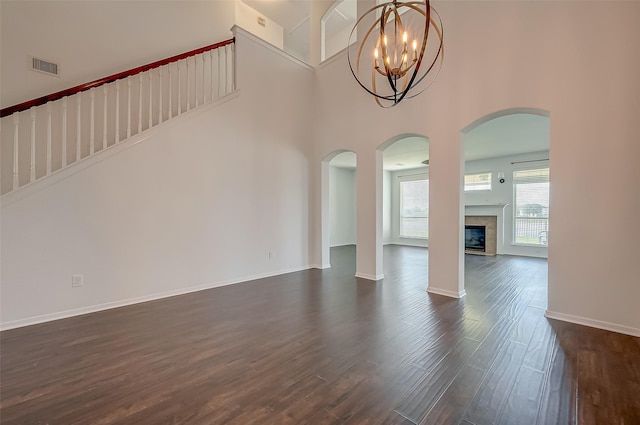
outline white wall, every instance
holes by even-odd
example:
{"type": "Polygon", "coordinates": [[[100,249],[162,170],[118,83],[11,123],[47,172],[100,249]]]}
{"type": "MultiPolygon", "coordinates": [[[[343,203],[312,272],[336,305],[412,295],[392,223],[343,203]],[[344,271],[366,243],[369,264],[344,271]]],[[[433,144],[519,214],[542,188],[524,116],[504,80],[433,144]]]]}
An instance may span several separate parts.
{"type": "Polygon", "coordinates": [[[0,83],[2,90],[0,102],[2,108],[81,84],[204,46],[231,38],[230,28],[234,23],[234,0],[221,0],[217,1],[56,1],[0,1],[0,83]],[[61,71],[60,78],[31,71],[30,56],[52,61],[59,64],[61,71]]]}
{"type": "Polygon", "coordinates": [[[391,172],[386,170],[383,173],[383,209],[382,213],[383,215],[383,243],[388,244],[392,243],[392,203],[391,205],[392,197],[392,185],[391,172]]]}
{"type": "Polygon", "coordinates": [[[546,258],[548,254],[548,248],[543,246],[530,246],[513,244],[514,216],[513,206],[514,204],[513,171],[535,167],[548,167],[548,161],[519,164],[512,164],[512,162],[541,160],[549,158],[549,151],[533,153],[465,162],[465,173],[471,173],[492,172],[492,191],[470,191],[464,193],[465,205],[478,205],[501,204],[507,205],[503,210],[503,228],[504,234],[503,241],[498,241],[499,254],[520,255],[546,258]],[[505,183],[501,184],[498,181],[498,172],[503,172],[505,176],[505,183]]]}
{"type": "Polygon", "coordinates": [[[330,246],[334,246],[351,245],[356,243],[356,170],[352,169],[330,166],[330,246]]]}
{"type": "MultiPolygon", "coordinates": [[[[253,45],[246,34],[238,42],[238,80],[242,96],[211,113],[194,116],[116,157],[16,203],[2,206],[2,323],[6,323],[133,298],[297,268],[321,263],[320,162],[336,149],[352,149],[358,156],[357,193],[357,268],[359,275],[378,276],[382,257],[377,247],[384,226],[378,226],[378,168],[382,173],[377,147],[400,134],[423,134],[430,139],[430,219],[429,290],[456,296],[463,292],[462,231],[463,212],[461,131],[477,120],[510,108],[536,108],[550,113],[551,225],[549,256],[549,316],[640,335],[640,315],[636,314],[640,291],[635,266],[640,229],[636,224],[640,203],[637,186],[640,180],[638,130],[640,79],[640,2],[491,2],[461,1],[436,4],[445,26],[446,60],[438,80],[427,92],[392,109],[382,111],[355,82],[343,60],[335,60],[318,69],[312,93],[307,91],[312,79],[306,70],[269,50],[253,45]],[[71,291],[70,275],[84,272],[87,286],[71,291]],[[598,169],[597,179],[584,179],[585,166],[598,169]],[[228,159],[243,157],[243,172],[228,159]],[[267,251],[276,252],[269,262],[267,251]]],[[[148,58],[140,59],[138,45],[132,65],[106,54],[100,67],[87,60],[85,41],[86,24],[76,24],[81,13],[114,18],[114,13],[95,14],[97,3],[63,3],[77,10],[48,10],[33,26],[22,8],[46,7],[41,2],[2,2],[2,77],[3,105],[37,96],[44,86],[13,66],[5,73],[5,57],[23,60],[34,46],[43,46],[43,53],[54,53],[59,45],[65,68],[74,61],[88,67],[60,88],[155,59],[172,44],[177,32],[194,29],[199,46],[203,21],[212,32],[211,17],[199,12],[183,20],[175,10],[155,9],[157,2],[134,3],[142,11],[171,17],[173,32],[150,17],[153,27],[144,32],[135,15],[94,23],[93,29],[104,28],[91,44],[107,51],[126,49],[149,33],[148,58]],[[49,28],[43,21],[66,22],[69,27],[49,28]],[[4,50],[19,35],[19,52],[4,50]],[[40,39],[28,36],[36,26],[40,39]],[[6,16],[15,6],[21,13],[6,16]],[[115,28],[112,22],[132,23],[115,28]]],[[[227,3],[205,3],[226,16],[227,3]]],[[[319,49],[312,47],[312,61],[317,64],[319,49]]]]}
{"type": "Polygon", "coordinates": [[[240,31],[237,36],[237,78],[240,96],[218,107],[194,111],[152,130],[148,138],[122,152],[26,197],[2,204],[2,275],[1,323],[3,327],[10,327],[145,299],[300,269],[308,267],[309,171],[307,132],[310,115],[306,101],[313,73],[307,69],[256,42],[248,33],[240,31]],[[84,274],[84,288],[71,288],[72,274],[84,274]],[[282,116],[288,117],[288,126],[281,125],[282,116]],[[256,60],[264,65],[260,68],[253,66],[256,60]]]}
{"type": "Polygon", "coordinates": [[[634,264],[640,232],[636,224],[640,201],[637,188],[640,172],[635,159],[640,156],[638,117],[640,109],[636,94],[640,92],[640,26],[640,2],[441,2],[436,5],[445,27],[446,60],[437,81],[422,95],[402,102],[395,108],[383,110],[355,82],[343,60],[332,61],[318,70],[315,162],[338,148],[353,150],[358,156],[358,272],[375,276],[382,260],[376,249],[377,231],[374,186],[377,164],[374,152],[381,144],[403,133],[424,134],[430,141],[431,232],[429,242],[429,288],[455,296],[462,293],[464,280],[461,227],[463,214],[461,131],[476,121],[509,108],[533,108],[550,114],[551,222],[553,229],[549,242],[549,315],[640,335],[640,316],[637,311],[640,289],[634,264]],[[585,167],[597,170],[598,179],[584,178],[585,167]],[[592,28],[598,28],[598,37],[593,36],[592,28]]]}
{"type": "Polygon", "coordinates": [[[283,28],[275,22],[263,15],[241,1],[237,0],[235,10],[235,24],[250,32],[265,41],[280,49],[284,48],[284,35],[283,28]],[[263,19],[266,25],[263,26],[258,23],[258,19],[263,19]]]}

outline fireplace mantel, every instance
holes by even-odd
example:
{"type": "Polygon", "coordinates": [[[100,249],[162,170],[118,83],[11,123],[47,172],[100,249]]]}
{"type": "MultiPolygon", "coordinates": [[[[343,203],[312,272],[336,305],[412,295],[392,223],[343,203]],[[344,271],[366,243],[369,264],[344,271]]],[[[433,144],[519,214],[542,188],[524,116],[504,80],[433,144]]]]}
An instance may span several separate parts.
{"type": "Polygon", "coordinates": [[[487,209],[495,209],[504,210],[505,207],[509,205],[510,204],[465,204],[465,209],[474,209],[478,208],[487,209]]]}

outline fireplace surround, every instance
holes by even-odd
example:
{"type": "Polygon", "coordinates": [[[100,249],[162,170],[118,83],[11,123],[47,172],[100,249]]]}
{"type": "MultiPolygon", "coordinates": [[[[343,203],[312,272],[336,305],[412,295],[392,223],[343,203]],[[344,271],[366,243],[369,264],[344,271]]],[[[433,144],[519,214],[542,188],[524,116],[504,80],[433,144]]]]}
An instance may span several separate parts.
{"type": "Polygon", "coordinates": [[[484,251],[477,249],[468,249],[465,242],[465,253],[470,254],[495,256],[497,253],[497,216],[485,215],[487,216],[475,216],[467,215],[465,218],[465,239],[466,241],[467,227],[468,225],[472,228],[484,227],[484,251]]]}

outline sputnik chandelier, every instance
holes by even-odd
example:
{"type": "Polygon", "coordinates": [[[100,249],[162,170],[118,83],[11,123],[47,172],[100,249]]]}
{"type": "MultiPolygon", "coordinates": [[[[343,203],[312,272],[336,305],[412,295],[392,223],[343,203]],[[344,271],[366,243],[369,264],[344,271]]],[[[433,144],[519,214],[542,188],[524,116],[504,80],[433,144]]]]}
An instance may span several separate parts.
{"type": "Polygon", "coordinates": [[[349,49],[348,60],[351,71],[359,84],[369,93],[374,96],[378,105],[385,108],[394,106],[404,99],[414,97],[423,92],[434,80],[442,65],[443,55],[443,29],[440,17],[428,0],[420,1],[401,1],[394,0],[373,7],[358,19],[350,35],[349,44],[350,46],[360,24],[373,21],[356,48],[349,49]]]}

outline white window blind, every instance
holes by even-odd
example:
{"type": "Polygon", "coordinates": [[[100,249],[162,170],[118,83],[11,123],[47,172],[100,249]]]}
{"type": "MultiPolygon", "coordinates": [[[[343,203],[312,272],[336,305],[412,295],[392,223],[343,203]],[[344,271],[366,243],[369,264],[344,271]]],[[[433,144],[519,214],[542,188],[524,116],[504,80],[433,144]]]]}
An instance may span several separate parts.
{"type": "Polygon", "coordinates": [[[429,194],[429,187],[428,180],[415,180],[411,181],[400,181],[400,236],[408,238],[428,238],[429,194]]]}
{"type": "Polygon", "coordinates": [[[541,168],[528,170],[514,171],[513,175],[514,189],[514,243],[521,244],[547,245],[548,241],[549,221],[549,168],[541,168]]]}
{"type": "Polygon", "coordinates": [[[483,172],[485,173],[465,174],[464,179],[464,191],[475,191],[492,190],[492,172],[483,172]]]}

